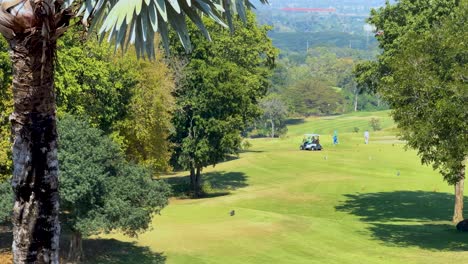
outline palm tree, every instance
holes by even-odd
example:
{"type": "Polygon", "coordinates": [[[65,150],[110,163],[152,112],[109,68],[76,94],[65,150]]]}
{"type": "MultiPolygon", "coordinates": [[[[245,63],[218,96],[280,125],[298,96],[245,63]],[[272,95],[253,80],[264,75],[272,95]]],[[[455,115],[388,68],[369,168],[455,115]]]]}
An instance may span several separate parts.
{"type": "MultiPolygon", "coordinates": [[[[78,16],[91,31],[96,26],[101,27],[98,31],[102,37],[106,37],[125,51],[129,44],[135,44],[137,56],[154,57],[154,39],[156,31],[161,35],[165,48],[168,49],[168,37],[169,25],[174,29],[186,49],[191,50],[186,24],[186,16],[197,25],[208,39],[209,35],[200,18],[204,14],[224,25],[223,21],[232,26],[232,16],[238,14],[241,18],[245,18],[245,9],[252,6],[249,0],[54,0],[0,0],[0,31],[7,40],[11,48],[10,56],[13,64],[14,113],[9,117],[12,123],[14,168],[12,184],[15,195],[15,203],[13,213],[13,255],[15,263],[60,263],[58,254],[60,229],[58,217],[59,211],[57,144],[54,80],[54,57],[56,53],[56,41],[67,29],[71,20],[78,16]]],[[[267,0],[260,0],[265,4],[267,0]]]]}

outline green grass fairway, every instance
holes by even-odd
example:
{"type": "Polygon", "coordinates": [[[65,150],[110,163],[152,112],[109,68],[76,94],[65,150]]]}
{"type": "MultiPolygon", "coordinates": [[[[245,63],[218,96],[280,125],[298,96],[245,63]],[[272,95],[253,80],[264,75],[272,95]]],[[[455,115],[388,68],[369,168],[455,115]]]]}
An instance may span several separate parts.
{"type": "MultiPolygon", "coordinates": [[[[287,263],[350,264],[373,263],[444,263],[468,263],[468,235],[457,232],[450,222],[453,206],[453,191],[432,168],[421,165],[415,151],[404,151],[404,144],[395,138],[395,130],[387,112],[353,114],[341,116],[292,120],[287,137],[280,139],[251,139],[252,148],[235,159],[204,170],[204,178],[213,185],[214,192],[211,198],[193,200],[189,199],[173,199],[168,207],[162,211],[162,215],[154,218],[153,229],[133,239],[116,234],[107,236],[145,248],[157,255],[166,257],[166,263],[196,264],[201,263],[257,263],[266,264],[287,263]],[[322,152],[298,151],[303,133],[321,133],[322,152]],[[370,131],[370,145],[363,145],[363,134],[371,117],[378,117],[382,122],[383,130],[379,132],[370,131]],[[333,130],[338,131],[340,145],[331,145],[333,130]],[[359,133],[352,132],[354,127],[360,127],[359,133]],[[228,214],[232,210],[236,211],[235,217],[228,214]]],[[[124,263],[153,263],[154,258],[139,259],[128,257],[124,263]]],[[[181,180],[184,175],[175,175],[181,180]]]]}

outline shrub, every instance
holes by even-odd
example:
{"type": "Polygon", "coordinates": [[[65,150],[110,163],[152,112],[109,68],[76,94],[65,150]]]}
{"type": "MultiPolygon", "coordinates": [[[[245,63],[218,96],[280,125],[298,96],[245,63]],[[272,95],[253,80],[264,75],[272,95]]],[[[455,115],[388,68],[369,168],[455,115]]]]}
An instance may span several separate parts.
{"type": "Polygon", "coordinates": [[[213,188],[211,184],[209,183],[211,182],[204,181],[201,187],[202,193],[204,194],[208,194],[213,193],[213,188]]]}
{"type": "Polygon", "coordinates": [[[381,127],[380,120],[376,118],[371,118],[370,122],[369,120],[369,124],[375,132],[376,131],[383,129],[381,127]]]}

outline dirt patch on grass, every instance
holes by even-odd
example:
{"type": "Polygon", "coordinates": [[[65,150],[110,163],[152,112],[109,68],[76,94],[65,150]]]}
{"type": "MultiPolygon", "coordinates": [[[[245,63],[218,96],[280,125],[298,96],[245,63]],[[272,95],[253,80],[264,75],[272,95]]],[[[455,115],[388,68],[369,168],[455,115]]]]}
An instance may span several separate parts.
{"type": "Polygon", "coordinates": [[[5,264],[12,264],[13,262],[12,256],[10,252],[0,252],[0,263],[5,264]]]}

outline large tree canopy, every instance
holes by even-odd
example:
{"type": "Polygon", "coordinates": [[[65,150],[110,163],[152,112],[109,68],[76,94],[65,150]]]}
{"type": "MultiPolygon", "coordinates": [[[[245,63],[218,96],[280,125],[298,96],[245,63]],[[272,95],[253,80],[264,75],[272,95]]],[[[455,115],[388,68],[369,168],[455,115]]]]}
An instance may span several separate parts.
{"type": "Polygon", "coordinates": [[[455,12],[441,23],[430,30],[421,34],[410,33],[406,39],[402,41],[402,48],[397,52],[389,63],[392,74],[382,80],[382,90],[393,109],[393,117],[401,130],[403,138],[408,141],[409,146],[417,149],[424,163],[432,163],[434,168],[438,169],[449,183],[454,184],[460,179],[460,173],[464,168],[464,160],[468,153],[468,70],[467,66],[468,58],[468,46],[466,42],[468,38],[468,5],[465,4],[457,8],[455,12]]]}
{"type": "MultiPolygon", "coordinates": [[[[211,43],[202,37],[194,35],[193,39],[194,45],[193,51],[187,58],[189,62],[185,69],[186,79],[176,91],[176,98],[177,108],[174,114],[174,121],[175,131],[171,138],[175,145],[173,160],[182,167],[191,171],[192,185],[197,196],[200,179],[200,172],[203,167],[216,164],[225,159],[227,154],[235,154],[239,151],[241,139],[240,135],[248,123],[252,121],[261,114],[258,104],[259,99],[265,94],[268,87],[268,79],[275,56],[276,50],[267,36],[268,27],[257,27],[254,15],[249,12],[247,22],[247,27],[243,27],[241,20],[234,20],[235,33],[231,35],[229,31],[211,22],[206,21],[208,27],[216,37],[211,43]]],[[[183,57],[185,53],[184,49],[180,47],[175,51],[183,57]]]]}
{"type": "Polygon", "coordinates": [[[84,235],[90,235],[115,229],[119,229],[130,235],[134,235],[138,232],[147,228],[153,213],[157,213],[167,204],[168,186],[163,181],[153,180],[149,171],[140,166],[134,165],[126,161],[119,148],[111,139],[103,135],[99,129],[89,127],[87,123],[74,118],[69,115],[65,115],[58,124],[60,145],[59,152],[59,161],[61,165],[60,180],[61,184],[62,212],[67,227],[76,232],[80,232],[84,235]]]}
{"type": "Polygon", "coordinates": [[[66,33],[58,42],[57,65],[55,72],[55,84],[57,96],[57,104],[59,112],[66,112],[87,120],[92,126],[100,128],[107,134],[111,133],[116,122],[124,120],[128,116],[130,102],[140,77],[139,72],[135,66],[136,59],[116,56],[107,43],[99,44],[94,34],[84,38],[80,27],[66,33]]]}
{"type": "Polygon", "coordinates": [[[468,5],[466,1],[445,0],[427,1],[414,1],[405,0],[392,4],[387,3],[385,7],[373,11],[369,20],[380,31],[378,39],[383,52],[375,62],[367,62],[356,67],[357,81],[362,87],[378,91],[393,109],[392,114],[401,132],[402,139],[406,140],[409,146],[417,150],[423,163],[433,165],[434,169],[438,169],[450,184],[456,184],[457,199],[454,222],[462,220],[462,195],[465,164],[465,160],[468,155],[468,104],[468,74],[466,64],[468,60],[467,46],[468,32],[467,24],[468,5]]]}

